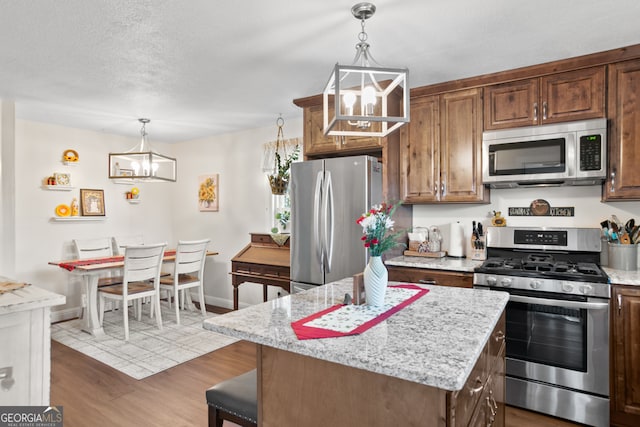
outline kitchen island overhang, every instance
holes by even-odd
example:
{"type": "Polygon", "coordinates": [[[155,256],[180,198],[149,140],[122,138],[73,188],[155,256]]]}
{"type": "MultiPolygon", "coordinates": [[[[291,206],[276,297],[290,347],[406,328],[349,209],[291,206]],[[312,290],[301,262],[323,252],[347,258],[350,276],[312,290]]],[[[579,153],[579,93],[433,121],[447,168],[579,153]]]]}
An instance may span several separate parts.
{"type": "Polygon", "coordinates": [[[258,351],[258,371],[259,423],[264,426],[293,424],[304,419],[305,425],[324,425],[328,422],[347,422],[365,425],[367,419],[376,425],[388,416],[410,422],[425,422],[423,410],[405,406],[410,402],[432,408],[428,412],[439,420],[436,425],[456,425],[455,418],[466,411],[470,417],[489,378],[498,384],[504,394],[504,321],[503,312],[508,300],[507,293],[448,287],[419,285],[430,290],[428,294],[362,334],[348,337],[299,340],[289,324],[295,321],[339,303],[352,291],[352,279],[344,279],[330,284],[209,319],[204,322],[204,328],[259,344],[258,351]],[[470,386],[473,406],[465,409],[457,396],[470,386]],[[491,375],[487,368],[502,365],[502,374],[491,375]],[[457,401],[458,412],[450,410],[457,401]],[[291,408],[299,404],[310,408],[291,408]],[[319,401],[324,409],[316,408],[319,401]],[[503,363],[495,362],[500,356],[503,363]]]}

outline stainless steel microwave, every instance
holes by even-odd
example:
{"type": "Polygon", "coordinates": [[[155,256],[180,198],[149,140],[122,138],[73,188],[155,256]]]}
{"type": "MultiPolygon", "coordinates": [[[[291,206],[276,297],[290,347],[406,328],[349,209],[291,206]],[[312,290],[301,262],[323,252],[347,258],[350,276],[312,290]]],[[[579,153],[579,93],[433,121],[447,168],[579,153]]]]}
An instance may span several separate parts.
{"type": "Polygon", "coordinates": [[[543,125],[483,132],[483,183],[493,188],[508,188],[532,186],[585,185],[600,185],[606,177],[607,153],[607,120],[603,118],[549,125],[543,125]]]}

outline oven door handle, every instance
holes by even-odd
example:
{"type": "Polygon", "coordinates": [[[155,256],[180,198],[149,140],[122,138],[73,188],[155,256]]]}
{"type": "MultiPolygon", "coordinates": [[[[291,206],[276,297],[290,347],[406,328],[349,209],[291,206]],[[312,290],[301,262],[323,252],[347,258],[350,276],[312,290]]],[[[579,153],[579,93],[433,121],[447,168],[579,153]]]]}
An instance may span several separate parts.
{"type": "Polygon", "coordinates": [[[515,295],[510,295],[509,301],[523,303],[551,306],[555,306],[567,308],[586,309],[592,310],[597,309],[605,309],[609,307],[609,302],[584,302],[537,298],[515,295]]]}

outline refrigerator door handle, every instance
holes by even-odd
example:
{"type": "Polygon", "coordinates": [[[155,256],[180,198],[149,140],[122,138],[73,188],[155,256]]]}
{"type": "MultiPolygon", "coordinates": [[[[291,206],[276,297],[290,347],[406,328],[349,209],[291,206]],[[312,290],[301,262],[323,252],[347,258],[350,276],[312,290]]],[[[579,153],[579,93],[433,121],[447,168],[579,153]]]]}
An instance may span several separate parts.
{"type": "Polygon", "coordinates": [[[325,256],[325,266],[327,274],[331,272],[333,248],[334,236],[334,211],[333,194],[331,172],[326,172],[327,177],[326,182],[326,190],[324,200],[324,240],[323,244],[325,256]]]}
{"type": "Polygon", "coordinates": [[[321,194],[323,183],[323,172],[321,171],[317,173],[313,201],[314,204],[313,209],[313,232],[316,254],[318,263],[322,266],[323,260],[320,226],[321,224],[321,208],[322,210],[321,194]]]}

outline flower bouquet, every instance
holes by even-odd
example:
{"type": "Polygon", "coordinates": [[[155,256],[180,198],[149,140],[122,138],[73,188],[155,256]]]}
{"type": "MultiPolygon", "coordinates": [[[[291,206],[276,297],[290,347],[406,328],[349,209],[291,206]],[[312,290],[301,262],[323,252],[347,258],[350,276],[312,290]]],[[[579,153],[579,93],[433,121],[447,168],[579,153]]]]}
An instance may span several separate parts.
{"type": "Polygon", "coordinates": [[[392,218],[395,211],[401,202],[391,205],[384,203],[372,207],[369,211],[362,214],[356,221],[363,229],[363,235],[361,239],[364,243],[364,246],[369,249],[369,261],[364,271],[364,280],[366,301],[368,305],[379,306],[384,305],[384,299],[387,285],[388,273],[381,257],[384,252],[401,244],[397,239],[403,232],[393,232],[394,222],[392,218]]]}

